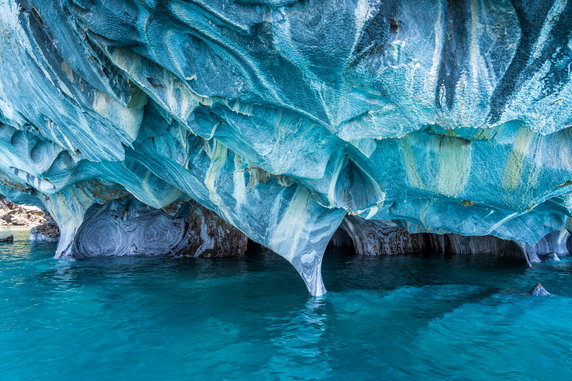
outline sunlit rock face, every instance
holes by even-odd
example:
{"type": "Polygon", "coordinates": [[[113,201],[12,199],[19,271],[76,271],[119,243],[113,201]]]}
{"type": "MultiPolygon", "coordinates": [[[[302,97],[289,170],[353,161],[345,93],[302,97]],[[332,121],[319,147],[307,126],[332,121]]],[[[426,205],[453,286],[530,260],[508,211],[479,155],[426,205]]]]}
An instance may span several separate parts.
{"type": "Polygon", "coordinates": [[[296,267],[313,295],[325,292],[319,271],[325,246],[347,214],[371,220],[391,221],[411,232],[454,233],[472,236],[490,235],[532,246],[547,234],[564,228],[571,208],[572,164],[572,120],[570,68],[572,64],[572,3],[563,1],[492,0],[488,1],[416,1],[175,0],[0,0],[0,147],[1,193],[13,201],[41,204],[53,215],[61,229],[58,256],[71,249],[90,206],[128,197],[157,209],[189,197],[253,239],[283,256],[296,267]]]}

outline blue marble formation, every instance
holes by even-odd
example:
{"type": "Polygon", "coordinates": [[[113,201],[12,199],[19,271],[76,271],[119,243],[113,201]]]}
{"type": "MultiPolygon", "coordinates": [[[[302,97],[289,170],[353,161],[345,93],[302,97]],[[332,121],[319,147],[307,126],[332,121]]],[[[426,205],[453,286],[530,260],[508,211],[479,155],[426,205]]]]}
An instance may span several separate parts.
{"type": "Polygon", "coordinates": [[[142,255],[146,256],[165,255],[192,257],[215,257],[240,256],[246,251],[248,240],[244,234],[223,222],[213,213],[191,202],[175,203],[164,209],[154,209],[136,200],[124,199],[111,201],[103,205],[94,205],[85,213],[84,220],[76,234],[73,244],[66,254],[77,258],[88,257],[142,255]]]}
{"type": "Polygon", "coordinates": [[[572,2],[561,0],[389,0],[0,0],[0,192],[13,201],[40,204],[52,214],[62,231],[57,256],[70,256],[89,207],[130,196],[153,208],[163,208],[177,201],[192,199],[294,264],[314,296],[325,292],[319,271],[325,246],[346,215],[391,222],[411,232],[454,233],[471,236],[490,235],[531,246],[550,233],[570,226],[572,175],[572,2]]]}

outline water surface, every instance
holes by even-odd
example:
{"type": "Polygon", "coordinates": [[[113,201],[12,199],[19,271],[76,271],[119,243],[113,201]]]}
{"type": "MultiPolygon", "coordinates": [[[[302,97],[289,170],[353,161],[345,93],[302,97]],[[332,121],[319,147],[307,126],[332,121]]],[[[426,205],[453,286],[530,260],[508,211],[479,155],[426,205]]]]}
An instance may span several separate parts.
{"type": "Polygon", "coordinates": [[[298,379],[378,380],[383,379],[504,379],[572,379],[572,261],[547,262],[530,269],[492,257],[410,257],[360,258],[348,256],[341,250],[327,252],[323,276],[330,292],[323,298],[310,298],[294,270],[280,256],[255,253],[243,260],[184,260],[157,258],[105,258],[72,262],[53,259],[55,244],[30,244],[25,231],[17,231],[15,244],[0,244],[0,380],[63,380],[298,379]],[[531,297],[526,294],[538,280],[552,293],[552,297],[531,297]]]}

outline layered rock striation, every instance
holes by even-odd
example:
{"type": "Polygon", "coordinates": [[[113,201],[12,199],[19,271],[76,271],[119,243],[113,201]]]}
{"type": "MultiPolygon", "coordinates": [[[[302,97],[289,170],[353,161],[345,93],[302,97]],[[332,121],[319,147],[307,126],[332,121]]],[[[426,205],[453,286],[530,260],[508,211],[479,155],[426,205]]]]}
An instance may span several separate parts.
{"type": "Polygon", "coordinates": [[[416,254],[438,254],[453,255],[457,254],[466,255],[490,255],[514,258],[530,265],[546,260],[559,260],[561,256],[569,255],[572,238],[567,229],[550,233],[534,245],[502,239],[491,235],[483,236],[465,236],[453,233],[445,234],[437,234],[423,233],[411,234],[405,229],[391,222],[385,221],[366,220],[355,216],[346,216],[339,229],[332,238],[330,244],[335,247],[344,247],[353,249],[356,254],[364,256],[374,256],[416,254]]]}
{"type": "MultiPolygon", "coordinates": [[[[57,256],[83,255],[77,247],[109,254],[137,237],[120,233],[116,241],[100,243],[101,235],[92,210],[104,208],[111,216],[119,213],[114,200],[133,199],[153,209],[134,208],[133,217],[143,211],[155,225],[174,223],[170,238],[183,233],[177,218],[154,211],[190,199],[221,217],[226,223],[286,258],[298,270],[313,295],[325,293],[319,271],[325,246],[347,215],[373,221],[385,221],[413,233],[454,233],[465,236],[491,236],[533,246],[545,236],[566,227],[572,203],[572,120],[570,68],[572,64],[572,3],[555,0],[412,1],[180,0],[0,0],[0,192],[12,201],[40,205],[51,213],[61,230],[57,256]]],[[[118,230],[128,229],[127,221],[120,223],[118,230]]]]}

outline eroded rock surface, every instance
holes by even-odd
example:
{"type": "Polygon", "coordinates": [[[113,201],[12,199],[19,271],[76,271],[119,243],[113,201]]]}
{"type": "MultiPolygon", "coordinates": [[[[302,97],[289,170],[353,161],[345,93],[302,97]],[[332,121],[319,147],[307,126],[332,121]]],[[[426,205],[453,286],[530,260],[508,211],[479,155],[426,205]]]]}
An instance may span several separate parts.
{"type": "MultiPolygon", "coordinates": [[[[313,295],[325,292],[319,271],[324,249],[347,213],[369,220],[388,221],[411,232],[496,237],[533,246],[547,234],[562,230],[571,214],[572,176],[572,84],[570,80],[572,2],[507,0],[462,2],[423,0],[380,1],[241,1],[152,1],[0,0],[0,193],[15,202],[43,205],[61,227],[58,256],[71,248],[80,229],[92,231],[91,238],[100,239],[86,213],[93,206],[130,196],[155,209],[189,198],[293,263],[313,295]]],[[[84,242],[89,248],[108,244],[84,242]]],[[[167,222],[157,216],[158,226],[167,222]]]]}
{"type": "Polygon", "coordinates": [[[41,242],[57,242],[60,236],[60,232],[59,228],[56,223],[53,219],[49,218],[47,221],[40,225],[32,227],[30,230],[30,241],[41,242]]]}
{"type": "Polygon", "coordinates": [[[389,221],[374,221],[352,216],[347,216],[332,239],[331,245],[341,247],[351,247],[357,255],[373,256],[434,253],[439,254],[459,254],[474,255],[485,254],[519,259],[530,264],[546,260],[559,260],[559,257],[570,255],[568,248],[572,239],[567,229],[551,233],[534,245],[506,240],[493,236],[464,236],[452,233],[446,234],[437,234],[423,233],[411,234],[405,229],[389,221]]]}
{"type": "Polygon", "coordinates": [[[70,247],[59,255],[66,257],[80,258],[85,257],[142,255],[146,256],[159,255],[202,257],[222,257],[243,255],[246,249],[248,238],[241,232],[225,223],[214,213],[193,203],[176,203],[162,209],[154,209],[134,199],[113,200],[105,205],[95,205],[89,209],[85,216],[85,220],[78,231],[70,247]]]}
{"type": "Polygon", "coordinates": [[[538,283],[531,289],[530,294],[534,296],[550,296],[551,294],[539,283],[538,283]]]}
{"type": "Polygon", "coordinates": [[[356,254],[368,256],[393,255],[420,253],[430,249],[429,244],[429,237],[425,234],[410,234],[403,228],[389,221],[372,221],[353,216],[347,216],[342,223],[341,228],[350,239],[356,254]]]}
{"type": "Polygon", "coordinates": [[[14,239],[14,238],[13,234],[9,234],[3,233],[5,234],[0,234],[0,243],[13,243],[14,239]]]}
{"type": "Polygon", "coordinates": [[[214,213],[192,202],[189,206],[189,211],[187,219],[187,232],[185,237],[186,245],[176,254],[180,256],[201,257],[222,257],[243,256],[246,251],[248,243],[248,237],[237,229],[228,224],[214,213]]]}

